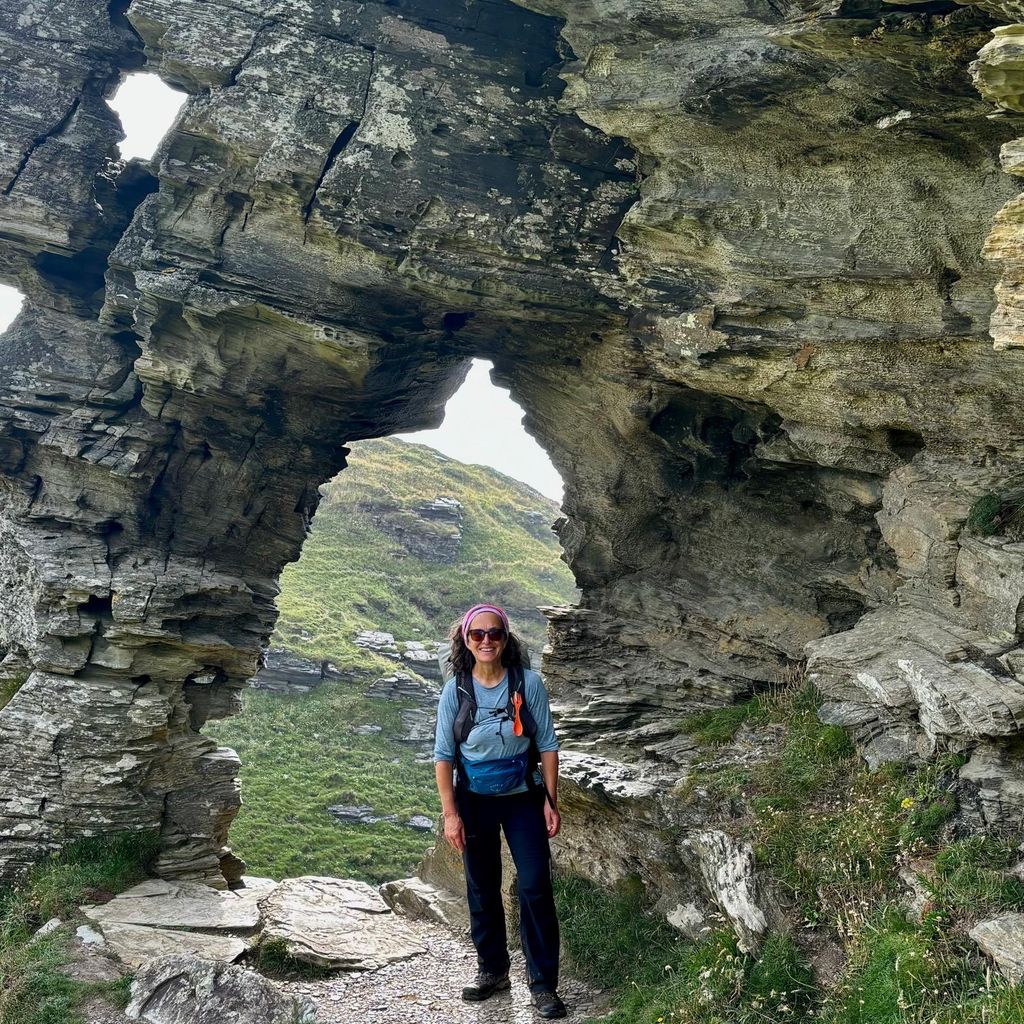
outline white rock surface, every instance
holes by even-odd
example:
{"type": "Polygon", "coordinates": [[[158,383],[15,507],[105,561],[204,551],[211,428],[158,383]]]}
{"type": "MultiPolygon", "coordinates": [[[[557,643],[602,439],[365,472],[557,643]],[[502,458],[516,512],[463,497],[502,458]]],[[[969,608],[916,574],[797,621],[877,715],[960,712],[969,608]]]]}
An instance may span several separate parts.
{"type": "Polygon", "coordinates": [[[54,917],[47,921],[39,928],[33,934],[30,942],[35,942],[50,934],[60,927],[63,922],[59,917],[54,917]]]}
{"type": "Polygon", "coordinates": [[[704,915],[694,903],[688,904],[679,904],[666,915],[667,922],[687,938],[696,939],[706,924],[704,915]]]}
{"type": "Polygon", "coordinates": [[[365,883],[317,876],[285,880],[260,902],[265,921],[261,938],[284,940],[290,955],[303,962],[340,969],[371,970],[424,953],[425,949],[402,919],[393,914],[378,892],[365,883]]]}
{"type": "Polygon", "coordinates": [[[730,920],[736,932],[739,947],[743,952],[756,953],[767,926],[765,915],[755,901],[754,872],[754,855],[750,844],[737,842],[723,832],[715,830],[693,834],[683,843],[697,858],[701,875],[711,896],[730,920]]]}
{"type": "Polygon", "coordinates": [[[101,947],[105,945],[104,935],[87,925],[81,925],[76,930],[76,934],[79,940],[86,946],[97,946],[101,947]]]}

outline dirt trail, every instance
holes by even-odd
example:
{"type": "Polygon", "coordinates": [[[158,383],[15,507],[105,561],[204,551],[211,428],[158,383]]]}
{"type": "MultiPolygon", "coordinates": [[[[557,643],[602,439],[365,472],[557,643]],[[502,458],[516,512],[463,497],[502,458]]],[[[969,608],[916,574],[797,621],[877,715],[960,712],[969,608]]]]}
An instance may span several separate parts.
{"type": "MultiPolygon", "coordinates": [[[[468,1003],[461,1001],[461,987],[475,975],[476,955],[468,939],[457,935],[441,925],[423,921],[407,921],[410,928],[426,948],[427,954],[371,972],[341,972],[327,979],[312,981],[275,981],[278,986],[295,995],[309,997],[317,1006],[317,1024],[536,1024],[540,1020],[531,1007],[522,954],[513,954],[511,991],[500,993],[481,1003],[468,1003]]],[[[606,998],[576,979],[564,978],[559,990],[569,1009],[568,1024],[581,1024],[606,1011],[606,998]]],[[[99,999],[92,999],[85,1010],[86,1024],[131,1024],[126,1017],[99,999]]]]}
{"type": "MultiPolygon", "coordinates": [[[[511,992],[502,992],[479,1004],[461,1001],[461,987],[473,977],[477,961],[471,943],[439,925],[415,921],[408,922],[429,952],[404,962],[362,974],[342,973],[327,980],[281,983],[291,993],[306,995],[318,1004],[317,1024],[497,1024],[535,1024],[539,1020],[530,1004],[522,954],[513,955],[511,992]]],[[[600,995],[576,980],[565,978],[559,990],[569,1009],[568,1023],[581,1024],[604,1011],[604,1002],[600,995]]]]}

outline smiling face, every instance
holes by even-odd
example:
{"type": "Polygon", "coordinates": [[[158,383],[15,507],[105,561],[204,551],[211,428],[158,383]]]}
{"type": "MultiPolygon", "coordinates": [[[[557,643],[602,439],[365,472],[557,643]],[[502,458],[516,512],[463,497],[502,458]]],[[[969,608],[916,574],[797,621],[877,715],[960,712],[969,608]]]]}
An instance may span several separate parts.
{"type": "MultiPolygon", "coordinates": [[[[507,639],[493,640],[486,636],[478,641],[469,636],[467,640],[467,646],[478,664],[500,664],[501,655],[506,645],[507,639]]],[[[481,612],[472,619],[469,630],[505,629],[501,620],[496,614],[490,612],[481,612]]]]}

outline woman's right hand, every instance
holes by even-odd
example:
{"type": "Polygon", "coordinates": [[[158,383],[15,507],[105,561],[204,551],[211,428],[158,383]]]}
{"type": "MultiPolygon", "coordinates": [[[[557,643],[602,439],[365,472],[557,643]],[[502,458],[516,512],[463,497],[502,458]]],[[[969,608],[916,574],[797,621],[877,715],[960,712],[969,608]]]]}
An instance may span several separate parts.
{"type": "Polygon", "coordinates": [[[445,838],[455,850],[461,853],[465,851],[466,844],[465,839],[465,832],[463,822],[458,813],[444,816],[444,830],[445,838]]]}

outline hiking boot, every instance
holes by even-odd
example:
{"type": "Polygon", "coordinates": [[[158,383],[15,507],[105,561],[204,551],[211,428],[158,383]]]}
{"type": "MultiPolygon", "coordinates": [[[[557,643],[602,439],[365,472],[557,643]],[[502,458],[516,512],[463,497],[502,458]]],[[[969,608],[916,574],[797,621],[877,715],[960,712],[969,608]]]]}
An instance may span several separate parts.
{"type": "Polygon", "coordinates": [[[556,1019],[565,1017],[567,1012],[564,1003],[554,991],[537,991],[531,993],[531,1001],[538,1015],[545,1019],[556,1019]]]}
{"type": "Polygon", "coordinates": [[[462,999],[466,1001],[484,1001],[496,992],[509,989],[510,981],[507,970],[500,974],[492,973],[480,970],[477,974],[473,983],[464,987],[462,991],[462,999]]]}

